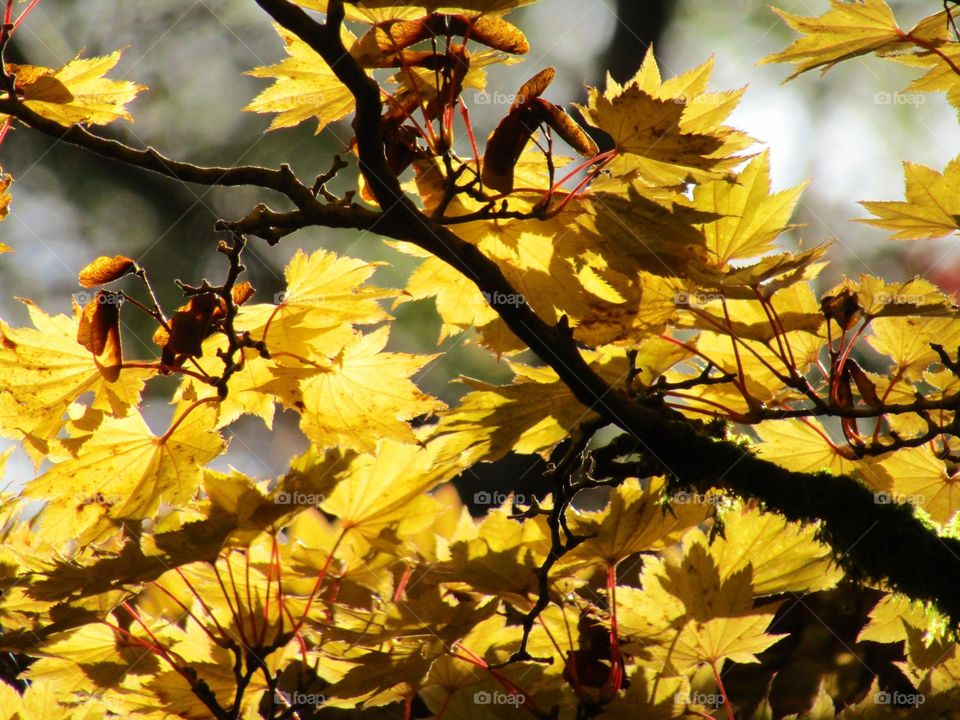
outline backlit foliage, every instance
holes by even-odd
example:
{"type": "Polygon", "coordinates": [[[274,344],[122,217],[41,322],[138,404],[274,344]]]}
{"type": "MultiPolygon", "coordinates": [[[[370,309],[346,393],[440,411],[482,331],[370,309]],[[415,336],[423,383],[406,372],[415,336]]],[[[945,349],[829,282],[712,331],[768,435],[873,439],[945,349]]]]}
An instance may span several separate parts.
{"type": "MultiPolygon", "coordinates": [[[[593,89],[573,114],[542,97],[555,71],[535,66],[485,143],[471,130],[470,99],[495,83],[496,65],[520,59],[531,47],[509,13],[525,1],[418,3],[256,0],[275,21],[286,57],[249,73],[270,82],[246,109],[270,115],[270,130],[316,121],[318,130],[353,116],[361,176],[357,191],[338,197],[325,184],[356,158],[334,160],[329,173],[304,183],[287,168],[200,168],[104,139],[90,127],[129,118],[142,85],[106,77],[121,55],[74,59],[59,69],[5,63],[0,81],[0,139],[14,122],[124,162],[189,182],[267,187],[287,195],[287,210],[258,205],[241,219],[219,221],[225,275],[216,282],[194,277],[179,308],[161,308],[147,274],[132,257],[100,257],[77,269],[87,304],[43,309],[26,299],[30,326],[0,325],[0,435],[17,440],[38,469],[35,478],[0,503],[0,646],[17,669],[0,681],[0,718],[308,718],[385,708],[395,718],[781,717],[788,688],[801,717],[885,718],[921,703],[927,717],[960,709],[955,605],[898,566],[863,569],[861,558],[896,552],[893,544],[871,550],[873,534],[846,539],[829,496],[808,498],[823,513],[794,510],[727,478],[737,464],[674,466],[686,449],[652,444],[617,407],[742,459],[774,488],[792,478],[833,479],[861,504],[842,512],[910,524],[904,547],[922,535],[947,545],[957,535],[960,309],[930,281],[858,275],[818,295],[814,284],[827,263],[828,242],[786,251],[783,238],[804,187],[772,188],[768,153],[727,121],[745,90],[708,91],[712,61],[665,79],[650,51],[631,81],[593,89]],[[393,307],[430,297],[442,321],[441,339],[466,332],[515,375],[503,387],[465,378],[469,392],[452,407],[418,388],[415,376],[436,357],[388,350],[393,307]],[[310,224],[378,231],[419,262],[403,288],[371,285],[375,264],[320,249],[297,252],[285,271],[286,291],[268,303],[243,278],[242,251],[258,237],[273,245],[310,224]],[[223,431],[245,414],[260,417],[268,438],[278,405],[294,412],[311,447],[281,477],[260,480],[207,467],[227,449],[223,431]],[[512,452],[548,458],[543,500],[522,502],[491,486],[488,513],[473,519],[449,482],[476,463],[495,462],[512,452]],[[882,646],[885,667],[816,663],[817,647],[789,620],[798,605],[823,611],[847,592],[867,601],[844,662],[882,646]],[[140,405],[147,384],[169,374],[179,378],[167,427],[148,428],[140,405]],[[123,346],[121,317],[145,312],[156,324],[153,355],[123,346]],[[754,664],[753,686],[728,679],[754,664]]],[[[923,70],[909,90],[942,92],[960,110],[960,48],[944,10],[903,31],[885,1],[833,2],[816,18],[778,12],[801,37],[765,62],[792,62],[794,75],[868,53],[923,70]]],[[[943,171],[905,161],[905,199],[863,202],[871,222],[904,241],[939,237],[960,231],[960,159],[945,158],[943,171]]],[[[31,8],[8,0],[0,44],[5,48],[31,8]]],[[[17,185],[0,173],[0,220],[17,185]]],[[[18,270],[15,254],[3,256],[4,273],[18,270]]]]}

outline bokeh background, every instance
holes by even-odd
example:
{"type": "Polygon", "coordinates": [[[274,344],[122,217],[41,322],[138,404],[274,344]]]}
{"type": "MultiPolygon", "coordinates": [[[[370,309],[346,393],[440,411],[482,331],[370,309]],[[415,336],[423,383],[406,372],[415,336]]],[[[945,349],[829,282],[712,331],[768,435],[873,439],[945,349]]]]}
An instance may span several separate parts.
{"type": "MultiPolygon", "coordinates": [[[[960,287],[960,256],[954,243],[901,244],[889,240],[886,232],[848,221],[865,215],[857,199],[899,199],[902,195],[901,159],[938,166],[960,152],[956,115],[940,95],[913,96],[909,102],[895,96],[916,72],[872,57],[833,68],[825,82],[810,74],[784,86],[787,66],[756,66],[758,59],[787,45],[795,36],[762,2],[744,0],[717,3],[692,0],[542,0],[509,16],[528,35],[533,49],[524,62],[490,72],[489,91],[508,94],[546,64],[559,72],[545,97],[566,106],[585,99],[585,85],[602,85],[607,71],[622,82],[632,76],[652,41],[664,76],[676,75],[715,55],[713,91],[750,86],[731,122],[770,147],[775,190],[812,179],[794,220],[807,226],[783,236],[786,249],[836,238],[821,291],[846,275],[869,272],[896,280],[923,274],[951,290],[960,287]]],[[[42,0],[9,47],[7,60],[58,67],[82,49],[87,57],[127,47],[112,77],[133,79],[151,88],[130,106],[136,123],[118,123],[103,131],[136,146],[152,145],[173,158],[215,165],[290,163],[300,176],[308,179],[328,168],[332,154],[343,151],[351,136],[346,122],[315,136],[315,123],[265,134],[270,117],[240,111],[268,82],[244,75],[250,68],[277,62],[284,56],[280,39],[252,0],[77,1],[42,0]]],[[[26,322],[25,308],[11,298],[27,296],[51,313],[69,312],[71,295],[78,292],[76,273],[97,255],[123,253],[144,265],[169,311],[182,302],[171,281],[222,277],[224,262],[216,252],[215,219],[240,217],[259,201],[285,208],[281,199],[254,189],[215,189],[182,185],[143,171],[126,168],[20,128],[0,148],[0,165],[16,179],[11,215],[0,227],[0,238],[17,252],[0,257],[0,316],[15,325],[26,322]]],[[[282,269],[296,248],[329,250],[390,264],[375,275],[375,284],[400,287],[413,266],[371,234],[314,229],[286,238],[275,248],[254,240],[245,261],[259,301],[270,301],[283,286],[282,269]]],[[[268,443],[259,419],[234,425],[230,453],[217,462],[265,479],[283,472],[291,455],[306,446],[291,413],[283,413],[268,443]]],[[[450,381],[463,374],[491,381],[506,381],[511,373],[463,335],[443,343],[441,357],[421,374],[422,387],[452,403],[467,389],[450,381]]],[[[435,352],[439,323],[431,301],[400,306],[389,350],[435,352]]],[[[537,459],[510,458],[465,479],[462,489],[489,487],[490,480],[522,491],[540,478],[537,459]]],[[[150,326],[129,311],[124,315],[126,355],[154,357],[150,326]]],[[[938,0],[890,1],[903,28],[942,8],[938,0]]],[[[154,380],[146,412],[156,431],[171,414],[160,396],[174,380],[154,380]]],[[[507,109],[503,103],[474,104],[473,117],[478,136],[485,137],[507,109]]],[[[19,451],[8,465],[3,483],[12,489],[33,477],[34,470],[19,451]]],[[[827,0],[776,0],[779,7],[800,14],[821,14],[827,0]]],[[[356,177],[345,171],[335,189],[353,187],[356,177]]]]}

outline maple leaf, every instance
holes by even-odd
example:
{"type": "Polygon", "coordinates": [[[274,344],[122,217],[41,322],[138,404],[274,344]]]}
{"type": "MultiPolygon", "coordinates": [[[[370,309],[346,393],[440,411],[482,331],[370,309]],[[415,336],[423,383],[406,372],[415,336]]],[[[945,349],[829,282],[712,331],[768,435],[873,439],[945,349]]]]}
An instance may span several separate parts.
{"type": "MultiPolygon", "coordinates": [[[[788,81],[804,72],[819,67],[825,72],[838,62],[869,53],[889,54],[910,49],[913,43],[898,26],[890,8],[884,0],[865,0],[861,2],[844,2],[840,0],[831,0],[831,9],[821,16],[811,17],[800,16],[776,8],[772,9],[793,29],[804,34],[786,49],[763,58],[761,64],[789,62],[796,66],[788,81]]],[[[927,42],[934,41],[944,42],[947,38],[946,22],[936,24],[924,22],[918,25],[910,34],[927,42]]]]}
{"type": "Polygon", "coordinates": [[[864,201],[859,202],[876,218],[858,219],[860,222],[896,231],[891,238],[900,240],[929,239],[946,236],[960,229],[960,155],[949,162],[942,173],[928,166],[907,161],[903,162],[906,191],[906,202],[864,201]]]}
{"type": "Polygon", "coordinates": [[[870,611],[868,623],[863,627],[857,637],[857,643],[866,640],[883,643],[890,643],[902,641],[907,639],[906,628],[911,627],[918,628],[925,627],[926,621],[923,602],[912,601],[904,596],[896,593],[886,593],[870,611]]]}
{"type": "Polygon", "coordinates": [[[578,513],[569,519],[571,531],[588,539],[565,557],[613,565],[635,553],[661,550],[677,542],[689,529],[706,520],[710,507],[705,503],[680,503],[672,505],[672,512],[667,512],[661,503],[666,482],[661,476],[651,479],[646,489],[642,490],[639,481],[631,478],[615,489],[611,495],[609,506],[602,511],[578,513]]]}
{"type": "Polygon", "coordinates": [[[721,267],[725,266],[732,260],[746,259],[766,253],[774,248],[774,241],[779,234],[791,228],[789,220],[800,195],[808,183],[770,195],[769,152],[765,151],[736,176],[736,180],[713,180],[694,189],[694,208],[723,216],[701,226],[712,262],[721,267]]]}
{"type": "Polygon", "coordinates": [[[80,321],[79,307],[72,319],[62,315],[51,317],[29,301],[25,300],[34,328],[13,328],[0,321],[0,370],[5,378],[4,387],[0,392],[0,435],[25,439],[25,448],[38,465],[48,446],[66,422],[64,418],[67,408],[84,393],[94,392],[91,409],[120,417],[139,402],[144,383],[156,371],[135,368],[123,370],[114,382],[108,378],[94,356],[76,340],[80,321]]]}
{"type": "Polygon", "coordinates": [[[109,55],[96,58],[82,59],[78,56],[58,69],[21,65],[8,65],[9,72],[16,76],[16,89],[19,97],[27,107],[48,119],[66,126],[78,123],[84,124],[103,125],[120,118],[133,120],[125,106],[146,88],[133,82],[109,80],[103,76],[119,62],[122,51],[118,50],[109,55]]]}
{"type": "MultiPolygon", "coordinates": [[[[312,117],[318,120],[317,134],[329,124],[345,117],[354,111],[355,102],[352,94],[336,77],[332,69],[306,42],[278,25],[274,27],[283,40],[288,57],[275,65],[258,67],[246,73],[255,77],[275,79],[274,84],[260,93],[244,110],[262,113],[278,113],[267,130],[292,127],[312,117]]],[[[355,37],[344,27],[343,36],[348,47],[353,44],[355,37]]]]}
{"type": "Polygon", "coordinates": [[[336,484],[321,504],[323,510],[341,519],[345,526],[366,535],[375,535],[385,527],[392,526],[403,532],[413,532],[425,522],[429,523],[436,511],[436,501],[425,494],[460,471],[459,466],[450,462],[438,462],[436,449],[430,445],[425,448],[383,439],[376,447],[374,454],[355,455],[337,475],[336,484]]]}
{"type": "Polygon", "coordinates": [[[61,522],[57,527],[44,523],[44,534],[62,533],[63,540],[74,539],[83,544],[95,538],[110,524],[101,522],[151,517],[163,501],[175,505],[185,503],[194,495],[201,480],[201,467],[224,451],[226,445],[218,434],[210,430],[214,420],[215,409],[202,405],[189,412],[183,407],[170,429],[164,435],[154,435],[138,412],[131,412],[121,418],[105,418],[95,432],[84,438],[75,455],[56,464],[40,477],[28,483],[23,492],[24,497],[47,499],[48,505],[40,514],[48,519],[55,514],[65,521],[70,513],[83,516],[74,522],[61,522]],[[84,512],[92,506],[94,512],[84,512]]]}
{"type": "Polygon", "coordinates": [[[749,137],[721,123],[734,108],[742,92],[731,95],[703,93],[712,67],[712,60],[676,78],[662,82],[650,47],[643,64],[633,79],[623,87],[608,77],[606,91],[602,94],[595,88],[588,89],[588,104],[577,107],[588,122],[609,134],[623,158],[610,169],[615,175],[624,176],[634,172],[654,185],[675,186],[721,176],[744,159],[733,154],[753,142],[749,137]]]}
{"type": "Polygon", "coordinates": [[[135,261],[125,256],[117,255],[112,258],[105,256],[99,257],[90,263],[79,273],[78,278],[81,286],[90,288],[109,283],[131,272],[135,271],[137,267],[135,261]]]}
{"type": "Polygon", "coordinates": [[[725,658],[742,663],[758,663],[757,655],[787,635],[766,633],[778,603],[755,609],[753,600],[752,569],[749,565],[721,580],[717,566],[704,545],[693,543],[685,553],[682,562],[676,565],[668,563],[663,566],[662,588],[683,603],[685,615],[675,623],[679,626],[675,642],[669,652],[669,660],[674,666],[684,669],[706,662],[717,663],[725,658]]]}
{"type": "Polygon", "coordinates": [[[913,448],[903,448],[881,460],[879,465],[892,476],[892,496],[887,498],[888,501],[905,502],[921,507],[938,523],[948,523],[960,507],[960,479],[928,446],[913,448]]]}
{"type": "MultiPolygon", "coordinates": [[[[444,440],[450,450],[466,454],[469,464],[476,462],[493,462],[511,451],[528,454],[539,453],[544,455],[576,426],[593,418],[594,414],[577,400],[552,369],[531,367],[515,363],[509,363],[517,377],[511,385],[496,386],[464,378],[464,382],[476,389],[463,398],[458,406],[442,413],[439,423],[431,438],[444,440]]],[[[588,356],[588,360],[596,371],[613,382],[622,382],[628,371],[624,351],[614,347],[606,347],[588,356]]],[[[668,355],[673,362],[679,358],[675,355],[668,355]]]]}
{"type": "Polygon", "coordinates": [[[245,305],[240,310],[234,327],[266,342],[273,351],[309,346],[316,351],[326,355],[335,355],[346,344],[353,340],[353,326],[378,323],[390,317],[376,300],[396,296],[399,291],[369,286],[365,283],[382,263],[371,263],[349,257],[342,257],[322,249],[308,255],[299,249],[285,268],[286,289],[276,296],[276,304],[245,305]]]}
{"type": "Polygon", "coordinates": [[[407,420],[445,408],[443,403],[421,392],[409,378],[435,357],[382,351],[389,337],[389,326],[365,335],[359,335],[330,362],[295,370],[276,368],[270,369],[275,378],[261,387],[263,391],[275,393],[287,406],[297,409],[301,414],[301,430],[320,448],[338,446],[372,452],[381,438],[416,444],[417,440],[407,420]]]}
{"type": "Polygon", "coordinates": [[[811,592],[832,588],[842,579],[843,573],[832,561],[832,552],[829,547],[817,541],[815,526],[789,522],[777,514],[746,509],[722,509],[719,514],[724,526],[724,533],[714,538],[708,550],[715,561],[722,581],[749,565],[752,569],[753,592],[757,597],[790,592],[811,592]]]}
{"type": "Polygon", "coordinates": [[[960,346],[960,325],[952,317],[878,317],[871,322],[872,334],[867,337],[868,344],[876,351],[890,358],[894,365],[893,375],[909,380],[919,380],[930,364],[939,361],[939,355],[931,348],[931,344],[939,344],[947,348],[960,346]]]}

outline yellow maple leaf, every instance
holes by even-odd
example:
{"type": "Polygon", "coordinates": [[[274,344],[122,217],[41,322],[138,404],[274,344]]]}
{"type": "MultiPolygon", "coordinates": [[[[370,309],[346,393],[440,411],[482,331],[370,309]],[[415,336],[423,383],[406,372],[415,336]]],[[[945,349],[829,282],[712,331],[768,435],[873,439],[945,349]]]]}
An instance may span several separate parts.
{"type": "Polygon", "coordinates": [[[217,411],[209,405],[200,405],[189,411],[181,404],[170,430],[159,436],[153,434],[139,412],[133,411],[121,418],[105,418],[98,429],[90,435],[73,439],[83,441],[74,452],[71,439],[63,442],[71,455],[25,486],[23,496],[48,500],[41,516],[45,534],[62,534],[65,540],[75,539],[82,544],[100,536],[112,521],[150,517],[163,502],[176,505],[186,503],[196,492],[202,476],[202,466],[223,452],[227,444],[212,429],[217,411]],[[74,517],[83,513],[83,523],[65,521],[72,513],[74,517]],[[44,521],[44,517],[62,520],[56,525],[44,521]],[[95,512],[83,512],[92,507],[95,512]]]}
{"type": "Polygon", "coordinates": [[[880,496],[881,501],[905,503],[921,507],[938,523],[948,523],[960,507],[960,478],[927,446],[912,448],[903,448],[879,461],[881,467],[889,473],[893,479],[892,493],[888,496],[880,496]]]}
{"type": "Polygon", "coordinates": [[[122,370],[117,380],[111,383],[104,375],[94,356],[76,340],[80,314],[78,307],[72,319],[62,315],[50,317],[31,302],[25,300],[34,328],[13,328],[0,321],[0,371],[4,378],[4,386],[0,391],[0,435],[24,440],[24,448],[38,465],[46,451],[48,442],[57,436],[64,424],[67,408],[84,393],[93,392],[94,398],[90,407],[108,414],[120,416],[139,403],[144,381],[157,373],[151,370],[132,368],[122,370]]]}
{"type": "MultiPolygon", "coordinates": [[[[928,70],[925,74],[915,80],[903,90],[901,94],[925,92],[944,92],[949,103],[960,112],[960,77],[954,69],[960,62],[960,47],[955,43],[949,43],[932,51],[893,55],[890,59],[914,67],[918,67],[928,70]]],[[[896,96],[886,95],[887,101],[893,101],[896,96]]],[[[946,22],[941,20],[938,27],[946,27],[946,22]]]]}
{"type": "Polygon", "coordinates": [[[409,378],[436,356],[383,352],[391,329],[385,327],[366,335],[359,335],[328,363],[319,363],[314,367],[271,369],[276,378],[263,386],[262,391],[276,393],[283,402],[301,413],[301,429],[320,449],[335,446],[369,452],[374,452],[378,440],[387,438],[406,443],[416,443],[417,439],[407,421],[420,415],[430,414],[446,407],[442,402],[420,391],[409,378]]]}
{"type": "Polygon", "coordinates": [[[766,253],[774,248],[774,241],[778,235],[791,227],[789,220],[795,206],[807,183],[770,195],[769,152],[765,151],[740,172],[735,181],[715,180],[696,187],[694,193],[694,206],[699,210],[716,213],[722,217],[701,226],[712,263],[724,268],[731,260],[747,259],[766,253]]]}
{"type": "Polygon", "coordinates": [[[805,420],[795,419],[773,420],[764,422],[754,428],[761,441],[757,449],[758,456],[793,471],[813,473],[828,470],[836,474],[848,474],[859,467],[851,452],[832,443],[828,433],[814,417],[805,420]]]}
{"type": "Polygon", "coordinates": [[[890,358],[894,364],[894,369],[891,375],[916,381],[920,379],[929,365],[940,360],[939,355],[931,348],[931,344],[939,344],[946,348],[955,348],[960,346],[960,325],[952,317],[878,317],[871,322],[872,334],[867,337],[868,344],[876,351],[890,358]]]}
{"type": "Polygon", "coordinates": [[[612,136],[616,149],[624,156],[609,168],[617,176],[638,175],[654,185],[675,186],[708,178],[718,178],[744,159],[733,154],[752,143],[752,139],[740,132],[721,124],[735,107],[742,93],[704,93],[712,66],[712,60],[676,78],[662,82],[651,48],[636,76],[623,87],[608,77],[605,93],[590,87],[587,106],[577,106],[587,121],[612,136]]]}
{"type": "MultiPolygon", "coordinates": [[[[463,381],[475,389],[463,398],[458,406],[442,413],[432,438],[443,439],[447,447],[465,455],[466,464],[495,461],[510,452],[547,454],[551,448],[569,434],[572,428],[595,417],[595,413],[580,403],[552,369],[531,367],[516,363],[509,363],[517,378],[510,385],[496,386],[469,379],[463,381]]],[[[624,351],[614,347],[605,347],[587,357],[593,368],[613,385],[622,384],[627,376],[628,368],[624,351]]]]}
{"type": "Polygon", "coordinates": [[[882,643],[890,643],[902,641],[907,639],[906,627],[921,628],[926,627],[926,618],[922,601],[913,601],[902,595],[895,593],[886,593],[872,609],[869,614],[869,621],[860,631],[857,637],[857,643],[867,640],[882,643]]]}
{"type": "MultiPolygon", "coordinates": [[[[788,592],[811,592],[834,587],[844,575],[833,562],[831,549],[816,540],[816,526],[789,522],[775,513],[766,513],[754,508],[723,509],[719,512],[724,526],[724,533],[714,538],[709,550],[717,565],[721,579],[726,579],[748,565],[752,567],[753,592],[757,596],[773,595],[788,592]]],[[[701,535],[695,540],[706,542],[706,538],[701,535]]]]}
{"type": "Polygon", "coordinates": [[[896,231],[891,238],[903,240],[939,238],[952,233],[960,229],[960,155],[949,162],[942,173],[926,165],[908,162],[903,162],[907,202],[860,201],[863,206],[877,217],[857,220],[864,223],[896,231]]]}
{"type": "MultiPolygon", "coordinates": [[[[796,66],[788,81],[806,71],[820,67],[824,72],[838,62],[872,52],[893,52],[905,45],[904,33],[898,26],[891,10],[884,0],[865,0],[861,2],[843,2],[839,0],[831,0],[831,9],[820,16],[800,16],[776,8],[772,8],[790,27],[803,35],[783,51],[769,55],[761,60],[762,64],[789,62],[796,66]]],[[[943,35],[945,40],[945,22],[943,35]]]]}
{"type": "Polygon", "coordinates": [[[662,504],[665,481],[662,477],[651,478],[646,488],[642,490],[638,479],[629,478],[612,492],[608,507],[600,511],[571,514],[568,521],[574,534],[588,538],[564,557],[564,561],[575,559],[585,562],[615,564],[632,554],[660,550],[677,543],[687,530],[706,520],[710,513],[710,506],[706,503],[671,503],[672,511],[667,511],[662,504]]]}
{"type": "Polygon", "coordinates": [[[427,493],[459,472],[459,464],[449,461],[438,461],[436,448],[406,444],[384,439],[377,446],[373,454],[354,455],[347,465],[338,473],[336,485],[320,505],[323,510],[339,518],[345,526],[373,538],[385,527],[391,526],[404,533],[413,533],[430,524],[439,510],[437,501],[430,497],[427,493]]]}
{"type": "Polygon", "coordinates": [[[77,57],[56,70],[32,66],[9,66],[9,71],[17,76],[17,92],[26,106],[46,118],[66,126],[78,123],[100,125],[106,124],[120,118],[133,120],[125,107],[146,87],[130,81],[114,81],[103,76],[119,62],[122,51],[118,50],[110,55],[85,59],[77,57]]]}
{"type": "MultiPolygon", "coordinates": [[[[268,130],[295,126],[311,117],[318,118],[317,134],[329,124],[345,117],[354,111],[355,102],[352,94],[336,77],[329,65],[303,40],[279,26],[274,26],[283,40],[288,57],[274,65],[255,68],[247,73],[255,77],[275,79],[274,84],[260,93],[244,110],[262,113],[278,113],[269,126],[268,130]]],[[[345,27],[342,34],[347,47],[353,44],[355,37],[345,27]]]]}
{"type": "Polygon", "coordinates": [[[752,582],[752,569],[748,566],[722,580],[715,561],[704,545],[695,542],[687,550],[681,563],[663,565],[662,588],[684,604],[685,615],[675,623],[679,631],[669,653],[669,662],[679,669],[684,669],[706,662],[717,663],[724,659],[742,663],[760,662],[755,656],[787,635],[769,634],[765,631],[773,619],[777,603],[755,609],[752,582]]]}

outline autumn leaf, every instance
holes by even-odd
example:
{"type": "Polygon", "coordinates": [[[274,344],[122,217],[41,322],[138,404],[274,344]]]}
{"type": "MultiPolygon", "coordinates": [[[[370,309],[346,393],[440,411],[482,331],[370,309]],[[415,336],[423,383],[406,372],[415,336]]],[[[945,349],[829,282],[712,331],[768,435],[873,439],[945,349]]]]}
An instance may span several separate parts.
{"type": "Polygon", "coordinates": [[[927,446],[912,448],[905,448],[881,460],[879,465],[893,477],[892,493],[886,497],[887,501],[910,504],[923,508],[935,522],[948,523],[960,508],[960,481],[956,471],[952,469],[927,446]]]}
{"type": "Polygon", "coordinates": [[[321,249],[308,255],[299,249],[285,268],[286,289],[275,297],[276,302],[242,306],[235,324],[237,329],[249,331],[254,338],[264,340],[273,351],[303,347],[307,343],[316,351],[333,356],[354,337],[353,326],[378,323],[390,317],[377,300],[396,296],[399,291],[371,286],[365,283],[381,264],[341,256],[321,249]]]}
{"type": "Polygon", "coordinates": [[[397,443],[391,440],[382,440],[371,454],[355,455],[337,475],[336,484],[321,504],[323,510],[341,519],[346,527],[369,536],[376,536],[384,527],[394,527],[401,533],[413,532],[431,521],[437,511],[436,502],[426,494],[458,472],[458,466],[449,462],[438,462],[436,448],[397,443]]]}
{"type": "Polygon", "coordinates": [[[77,341],[94,355],[97,364],[107,382],[114,382],[119,378],[122,366],[122,349],[120,335],[120,297],[113,293],[101,290],[85,306],[81,315],[77,333],[77,341]]]}
{"type": "Polygon", "coordinates": [[[146,88],[133,82],[109,80],[105,76],[119,61],[121,54],[120,50],[106,56],[86,59],[78,57],[56,70],[32,66],[8,65],[8,71],[17,77],[16,89],[19,97],[27,107],[48,119],[63,125],[82,124],[103,125],[120,118],[133,120],[125,106],[146,88]]]}
{"type": "Polygon", "coordinates": [[[891,238],[900,240],[931,239],[946,236],[960,229],[960,155],[949,162],[942,173],[928,166],[907,161],[903,162],[906,191],[906,201],[860,201],[863,206],[877,217],[857,221],[895,231],[891,238]]]}
{"type": "MultiPolygon", "coordinates": [[[[283,40],[288,57],[275,65],[259,67],[246,73],[255,77],[274,79],[274,84],[263,91],[243,109],[260,113],[278,113],[267,130],[292,127],[312,117],[318,120],[317,134],[329,124],[345,117],[354,111],[354,98],[350,91],[339,82],[331,68],[306,42],[279,26],[274,27],[283,40]]],[[[348,30],[344,30],[344,37],[349,48],[354,39],[348,30]]]]}
{"type": "Polygon", "coordinates": [[[156,374],[153,370],[133,368],[121,371],[118,379],[111,381],[90,351],[77,342],[80,319],[79,307],[73,319],[61,315],[50,317],[29,301],[25,300],[34,328],[13,328],[0,321],[0,370],[5,378],[4,387],[0,392],[0,433],[7,437],[22,438],[36,463],[47,450],[48,442],[56,437],[66,421],[65,414],[68,407],[83,394],[92,391],[95,396],[90,408],[119,417],[125,415],[132,406],[138,405],[145,380],[156,374]]]}
{"type": "Polygon", "coordinates": [[[769,154],[766,150],[742,170],[734,180],[714,180],[694,188],[694,207],[699,210],[715,213],[722,217],[701,226],[712,262],[721,267],[726,266],[730,261],[751,258],[775,249],[774,241],[779,234],[791,228],[789,220],[805,184],[770,195],[769,154]]]}
{"type": "Polygon", "coordinates": [[[839,0],[831,0],[831,9],[821,16],[811,17],[799,16],[776,8],[772,8],[790,27],[803,35],[784,50],[761,59],[762,64],[789,62],[796,66],[788,81],[806,71],[820,67],[825,72],[838,62],[873,52],[890,52],[903,42],[905,33],[898,27],[893,14],[885,0],[865,0],[861,2],[843,2],[839,0]]]}
{"type": "Polygon", "coordinates": [[[811,592],[829,589],[839,582],[843,574],[833,561],[831,549],[817,540],[815,526],[789,522],[777,514],[762,512],[756,509],[724,509],[720,512],[724,533],[714,538],[709,550],[716,563],[721,579],[725,579],[749,565],[752,569],[753,593],[757,596],[774,595],[787,592],[811,592]]]}
{"type": "Polygon", "coordinates": [[[163,502],[175,505],[186,503],[195,493],[201,479],[201,467],[224,451],[226,445],[218,434],[210,430],[216,410],[209,405],[201,405],[191,410],[182,405],[171,427],[161,436],[154,435],[138,412],[131,412],[121,418],[105,418],[98,429],[83,441],[75,455],[56,464],[43,475],[27,484],[23,496],[46,499],[49,503],[41,514],[49,518],[54,515],[65,521],[73,511],[75,522],[61,522],[56,528],[48,522],[43,529],[46,534],[63,533],[65,539],[74,538],[83,543],[99,537],[104,530],[104,521],[116,522],[150,517],[163,502]],[[93,516],[75,517],[92,504],[97,511],[93,516]]]}
{"type": "Polygon", "coordinates": [[[828,470],[835,474],[848,474],[857,467],[857,463],[851,451],[842,445],[833,444],[823,425],[813,418],[802,420],[796,419],[772,420],[760,424],[754,428],[763,443],[758,447],[758,456],[789,469],[800,472],[817,472],[828,470]]]}
{"type": "Polygon", "coordinates": [[[80,272],[78,277],[80,285],[87,288],[99,286],[113,281],[136,269],[136,263],[131,259],[120,254],[111,258],[103,255],[90,263],[80,272]]]}
{"type": "Polygon", "coordinates": [[[752,140],[742,133],[721,124],[735,107],[742,91],[728,95],[704,92],[712,67],[710,61],[676,78],[662,81],[650,47],[639,72],[623,87],[608,77],[605,93],[589,87],[587,106],[576,106],[589,123],[609,134],[622,157],[610,166],[611,171],[624,177],[636,174],[652,185],[673,186],[720,177],[744,159],[733,154],[750,145],[752,140]]]}
{"type": "Polygon", "coordinates": [[[416,444],[417,440],[408,422],[411,418],[432,413],[445,407],[443,403],[421,392],[409,378],[434,358],[429,356],[382,352],[391,331],[386,327],[363,336],[358,336],[329,362],[298,370],[272,369],[275,378],[262,387],[263,391],[276,393],[288,407],[296,408],[301,414],[301,428],[308,437],[321,448],[336,446],[372,452],[380,439],[390,439],[404,443],[416,444]]]}
{"type": "Polygon", "coordinates": [[[635,553],[661,550],[677,542],[689,529],[706,520],[711,507],[705,503],[672,503],[670,512],[663,506],[665,483],[664,478],[656,477],[643,490],[637,480],[630,478],[612,492],[609,505],[601,511],[576,513],[568,521],[574,533],[588,538],[566,557],[586,562],[602,562],[611,566],[635,553]]]}

